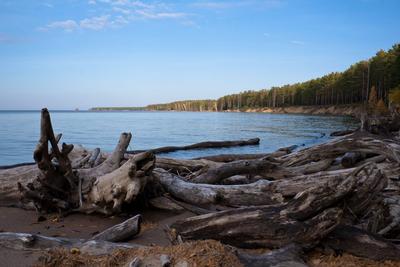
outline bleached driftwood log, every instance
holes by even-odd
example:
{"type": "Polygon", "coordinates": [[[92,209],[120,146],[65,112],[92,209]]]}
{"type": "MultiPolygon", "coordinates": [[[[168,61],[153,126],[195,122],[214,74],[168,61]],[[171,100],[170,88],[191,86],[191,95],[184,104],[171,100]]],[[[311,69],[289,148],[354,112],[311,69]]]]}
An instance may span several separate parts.
{"type": "Polygon", "coordinates": [[[328,185],[333,188],[345,179],[350,174],[357,169],[355,168],[332,171],[325,171],[316,173],[309,175],[301,175],[287,179],[283,179],[275,181],[261,180],[248,184],[228,185],[221,185],[199,184],[188,182],[176,175],[157,168],[152,174],[156,181],[162,185],[166,191],[174,197],[188,203],[196,205],[209,205],[216,204],[236,207],[239,206],[265,205],[270,204],[283,203],[285,199],[294,197],[298,193],[313,187],[328,185]]]}
{"type": "Polygon", "coordinates": [[[141,228],[141,223],[142,219],[141,215],[137,215],[121,223],[111,227],[92,237],[91,240],[100,240],[114,242],[119,242],[128,240],[139,233],[141,228]]]}
{"type": "Polygon", "coordinates": [[[261,205],[279,203],[283,201],[282,195],[278,192],[273,193],[273,187],[269,181],[263,180],[250,184],[242,185],[220,185],[198,184],[187,182],[175,175],[167,172],[161,169],[156,169],[152,172],[154,177],[165,189],[165,190],[173,196],[185,202],[200,206],[215,205],[236,206],[261,205]]]}
{"type": "Polygon", "coordinates": [[[242,208],[196,216],[174,223],[172,226],[183,239],[202,239],[213,238],[225,243],[241,247],[266,247],[271,248],[282,247],[294,242],[306,246],[312,246],[331,231],[340,223],[342,216],[347,214],[349,209],[359,218],[366,213],[365,206],[370,205],[374,198],[365,192],[375,195],[381,191],[387,183],[386,178],[379,169],[374,166],[365,166],[357,169],[338,184],[328,184],[312,188],[300,193],[292,200],[287,203],[274,205],[242,208]],[[342,207],[345,202],[347,208],[342,207]]]}
{"type": "Polygon", "coordinates": [[[203,168],[189,177],[190,181],[197,183],[213,184],[218,182],[226,178],[230,177],[234,175],[246,174],[253,175],[259,175],[266,174],[274,169],[277,165],[272,161],[270,157],[263,158],[252,160],[242,160],[225,163],[222,163],[210,165],[205,168],[203,168]]]}
{"type": "Polygon", "coordinates": [[[360,133],[358,132],[348,136],[339,138],[332,141],[301,150],[280,158],[283,162],[281,167],[289,167],[300,166],[311,162],[330,158],[334,159],[343,155],[348,152],[358,152],[368,154],[380,155],[384,156],[393,163],[400,163],[400,143],[394,140],[385,139],[384,137],[376,136],[366,133],[360,133]]]}
{"type": "Polygon", "coordinates": [[[108,254],[115,250],[122,249],[137,248],[144,247],[140,245],[132,243],[117,243],[101,240],[87,240],[81,239],[61,238],[49,237],[37,234],[22,233],[2,232],[0,235],[0,247],[16,250],[39,251],[47,250],[57,248],[76,249],[83,253],[94,255],[108,254]]]}

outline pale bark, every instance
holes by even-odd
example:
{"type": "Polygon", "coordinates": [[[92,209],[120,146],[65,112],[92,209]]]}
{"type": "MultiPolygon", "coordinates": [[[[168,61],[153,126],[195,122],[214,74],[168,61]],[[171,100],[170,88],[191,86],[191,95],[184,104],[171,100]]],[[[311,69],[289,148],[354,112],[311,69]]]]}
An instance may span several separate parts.
{"type": "Polygon", "coordinates": [[[103,241],[116,242],[126,241],[130,239],[136,235],[139,234],[141,227],[140,228],[142,219],[141,215],[137,215],[119,224],[113,226],[92,237],[91,240],[103,241]]]}
{"type": "Polygon", "coordinates": [[[56,248],[73,249],[71,248],[78,249],[81,253],[85,253],[93,255],[99,255],[108,254],[116,250],[123,249],[140,248],[144,246],[132,243],[116,243],[99,240],[87,240],[79,239],[59,238],[49,237],[37,234],[2,232],[0,235],[0,246],[6,248],[17,250],[36,251],[42,251],[56,248]]]}

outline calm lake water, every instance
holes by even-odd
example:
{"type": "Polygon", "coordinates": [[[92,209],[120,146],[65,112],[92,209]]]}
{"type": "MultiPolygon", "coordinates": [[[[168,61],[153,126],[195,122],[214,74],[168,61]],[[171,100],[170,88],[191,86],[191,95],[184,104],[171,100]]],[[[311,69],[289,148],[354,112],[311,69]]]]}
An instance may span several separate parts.
{"type": "MultiPolygon", "coordinates": [[[[221,140],[234,140],[258,137],[262,140],[259,146],[251,146],[231,148],[187,151],[181,151],[168,154],[169,157],[187,158],[224,153],[254,153],[271,152],[281,147],[293,145],[303,145],[308,146],[326,141],[332,131],[356,127],[357,122],[349,117],[322,116],[252,113],[210,113],[188,112],[82,112],[54,111],[51,114],[54,129],[56,133],[63,133],[62,141],[67,143],[80,144],[90,148],[100,147],[102,150],[111,151],[117,142],[121,132],[131,132],[133,136],[130,146],[131,150],[152,148],[170,145],[186,145],[202,141],[221,140]]],[[[32,161],[32,153],[39,137],[40,111],[0,111],[0,165],[5,165],[32,161]]]]}

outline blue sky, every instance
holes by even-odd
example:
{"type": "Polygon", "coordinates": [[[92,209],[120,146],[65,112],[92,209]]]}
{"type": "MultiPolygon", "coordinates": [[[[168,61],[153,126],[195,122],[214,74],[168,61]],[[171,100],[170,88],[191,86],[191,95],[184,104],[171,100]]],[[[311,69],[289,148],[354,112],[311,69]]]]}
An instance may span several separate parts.
{"type": "Polygon", "coordinates": [[[393,44],[400,41],[400,0],[374,0],[277,0],[197,1],[75,0],[0,0],[0,109],[37,109],[45,106],[54,109],[89,108],[93,106],[139,106],[176,100],[215,98],[223,95],[250,89],[260,89],[272,86],[302,81],[336,71],[342,71],[355,62],[373,56],[377,50],[390,48],[393,44]]]}

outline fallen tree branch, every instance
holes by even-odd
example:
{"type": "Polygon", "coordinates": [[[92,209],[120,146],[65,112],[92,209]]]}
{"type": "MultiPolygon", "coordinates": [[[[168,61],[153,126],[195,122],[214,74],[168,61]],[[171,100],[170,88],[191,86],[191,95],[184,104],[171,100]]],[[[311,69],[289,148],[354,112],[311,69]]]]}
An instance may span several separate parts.
{"type": "Polygon", "coordinates": [[[261,142],[259,138],[254,138],[252,139],[245,140],[227,141],[211,141],[196,143],[191,145],[183,146],[169,146],[152,149],[146,150],[141,150],[127,151],[128,154],[135,154],[147,151],[149,151],[155,154],[175,152],[176,151],[186,150],[203,149],[216,148],[233,147],[242,146],[257,145],[261,142]]]}
{"type": "Polygon", "coordinates": [[[96,177],[104,175],[113,171],[119,168],[122,160],[124,159],[124,155],[132,137],[132,133],[121,133],[118,143],[113,152],[108,156],[106,160],[99,165],[93,168],[87,169],[80,169],[76,170],[78,176],[83,179],[96,177]]]}
{"type": "Polygon", "coordinates": [[[141,215],[137,215],[119,224],[113,226],[92,237],[91,240],[115,242],[119,242],[128,240],[139,233],[141,228],[141,223],[142,219],[141,215]]]}
{"type": "Polygon", "coordinates": [[[0,235],[0,246],[3,247],[16,250],[39,251],[47,250],[57,248],[76,249],[83,253],[94,255],[108,254],[115,250],[122,249],[137,248],[144,247],[140,245],[132,243],[116,243],[99,240],[91,240],[87,241],[82,239],[56,238],[36,234],[22,233],[2,232],[0,235]]]}
{"type": "Polygon", "coordinates": [[[202,159],[217,162],[230,162],[240,160],[248,160],[264,158],[269,156],[274,158],[283,156],[292,153],[298,146],[297,145],[281,148],[276,151],[271,153],[249,154],[222,154],[218,155],[206,156],[192,159],[195,160],[200,160],[202,159]]]}
{"type": "Polygon", "coordinates": [[[253,175],[265,175],[269,172],[272,172],[277,166],[277,164],[273,162],[273,159],[269,157],[262,158],[253,160],[242,160],[225,163],[216,164],[210,165],[206,167],[191,175],[189,178],[190,181],[195,183],[214,184],[226,178],[236,175],[244,174],[253,175]]]}

